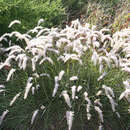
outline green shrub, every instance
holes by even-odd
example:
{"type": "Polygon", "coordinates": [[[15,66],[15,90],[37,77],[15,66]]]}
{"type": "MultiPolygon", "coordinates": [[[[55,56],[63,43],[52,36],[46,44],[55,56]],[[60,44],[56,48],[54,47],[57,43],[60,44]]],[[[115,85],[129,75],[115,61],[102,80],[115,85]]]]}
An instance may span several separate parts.
{"type": "Polygon", "coordinates": [[[44,26],[45,26],[49,27],[62,25],[63,20],[65,20],[65,14],[64,9],[62,5],[61,0],[57,0],[50,3],[50,0],[44,0],[46,1],[38,0],[40,1],[32,0],[1,0],[0,3],[0,29],[0,35],[4,34],[6,32],[12,31],[8,29],[8,24],[12,21],[16,19],[21,21],[22,23],[22,29],[19,25],[12,29],[15,30],[21,30],[21,32],[24,32],[36,26],[37,21],[42,18],[46,21],[44,26]]]}

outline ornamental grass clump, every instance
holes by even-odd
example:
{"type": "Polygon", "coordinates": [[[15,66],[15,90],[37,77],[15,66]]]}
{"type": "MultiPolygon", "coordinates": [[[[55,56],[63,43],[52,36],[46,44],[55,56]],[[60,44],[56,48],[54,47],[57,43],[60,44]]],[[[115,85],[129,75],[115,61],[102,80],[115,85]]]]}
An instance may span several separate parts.
{"type": "Polygon", "coordinates": [[[79,21],[75,19],[70,26],[66,26],[64,29],[54,28],[45,28],[41,26],[39,21],[35,28],[30,30],[24,34],[16,31],[4,34],[0,38],[1,45],[0,52],[2,56],[0,64],[0,74],[2,78],[0,87],[1,101],[1,107],[0,111],[2,115],[0,119],[1,123],[1,128],[6,129],[8,128],[21,130],[26,129],[37,130],[35,129],[44,130],[54,129],[61,130],[68,128],[68,130],[75,129],[100,129],[127,129],[130,121],[128,113],[130,100],[130,79],[129,75],[130,71],[130,52],[129,54],[130,46],[130,29],[125,29],[112,35],[110,34],[109,30],[104,28],[100,30],[96,30],[96,26],[90,26],[87,22],[85,25],[81,25],[79,21]]]}

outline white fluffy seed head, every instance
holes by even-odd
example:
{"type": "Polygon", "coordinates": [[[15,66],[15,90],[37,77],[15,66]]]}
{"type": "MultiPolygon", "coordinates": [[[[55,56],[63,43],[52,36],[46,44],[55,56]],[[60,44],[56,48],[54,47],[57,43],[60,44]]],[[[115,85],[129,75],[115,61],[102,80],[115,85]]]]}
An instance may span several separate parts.
{"type": "Polygon", "coordinates": [[[38,22],[37,26],[38,26],[45,21],[43,20],[45,19],[40,19],[38,22]]]}
{"type": "Polygon", "coordinates": [[[110,96],[115,97],[114,93],[111,87],[105,86],[107,85],[102,85],[102,87],[105,91],[106,96],[108,95],[112,95],[110,96]]]}
{"type": "Polygon", "coordinates": [[[104,72],[97,80],[98,81],[102,80],[106,75],[108,73],[104,72]]]}
{"type": "Polygon", "coordinates": [[[92,115],[89,113],[87,113],[87,119],[90,120],[92,115]]]}
{"type": "Polygon", "coordinates": [[[99,57],[96,51],[94,51],[92,56],[91,59],[91,60],[94,64],[96,67],[97,62],[99,58],[99,57]]]}
{"type": "Polygon", "coordinates": [[[66,114],[67,123],[68,127],[68,130],[71,130],[72,126],[73,119],[74,115],[74,112],[72,111],[67,111],[66,114]]]}
{"type": "Polygon", "coordinates": [[[103,130],[103,127],[100,123],[98,130],[103,130]]]}
{"type": "Polygon", "coordinates": [[[19,96],[20,96],[21,92],[19,92],[19,93],[15,95],[15,97],[11,100],[10,105],[11,107],[19,96]]]}
{"type": "Polygon", "coordinates": [[[58,77],[58,80],[61,80],[65,72],[64,70],[61,70],[58,77]]]}
{"type": "Polygon", "coordinates": [[[9,71],[6,81],[9,81],[11,77],[16,70],[17,69],[13,69],[13,68],[9,71]]]}
{"type": "Polygon", "coordinates": [[[39,110],[38,109],[34,111],[32,116],[31,123],[32,125],[35,119],[37,114],[38,114],[39,110]]]}
{"type": "Polygon", "coordinates": [[[82,88],[83,87],[79,85],[77,89],[77,92],[79,92],[82,88]]]}
{"type": "Polygon", "coordinates": [[[127,79],[126,81],[123,81],[123,83],[126,89],[130,89],[130,83],[127,79]]]}
{"type": "Polygon", "coordinates": [[[1,125],[5,117],[9,111],[10,110],[5,110],[0,117],[0,125],[1,125]]]}
{"type": "Polygon", "coordinates": [[[27,82],[24,95],[24,99],[26,99],[30,90],[32,86],[32,83],[31,82],[33,78],[31,77],[29,77],[27,82]]]}
{"type": "Polygon", "coordinates": [[[10,28],[15,24],[20,24],[22,23],[18,20],[16,20],[12,21],[9,25],[8,28],[10,28]]]}
{"type": "Polygon", "coordinates": [[[77,76],[72,76],[71,78],[70,76],[70,81],[74,81],[79,79],[78,78],[77,76]]]}
{"type": "Polygon", "coordinates": [[[85,98],[88,97],[88,93],[86,92],[84,92],[84,96],[85,98]]]}
{"type": "Polygon", "coordinates": [[[99,90],[96,94],[96,96],[100,96],[102,94],[102,90],[99,90]]]}
{"type": "Polygon", "coordinates": [[[0,89],[3,88],[1,89],[5,88],[5,85],[1,84],[0,87],[0,89]]]}
{"type": "Polygon", "coordinates": [[[2,92],[6,92],[5,91],[4,89],[0,89],[0,93],[2,92]]]}
{"type": "Polygon", "coordinates": [[[42,110],[46,109],[45,108],[44,104],[43,106],[42,104],[40,108],[42,109],[40,110],[42,110]]]}
{"type": "Polygon", "coordinates": [[[113,98],[109,95],[107,95],[108,98],[110,102],[112,109],[113,112],[117,111],[116,110],[116,108],[115,108],[118,104],[114,102],[113,98]]]}
{"type": "Polygon", "coordinates": [[[59,86],[58,82],[57,84],[56,82],[53,90],[52,96],[53,98],[56,94],[59,86]]]}
{"type": "Polygon", "coordinates": [[[71,87],[72,95],[72,99],[74,100],[75,99],[76,87],[77,86],[73,86],[71,87]]]}
{"type": "Polygon", "coordinates": [[[102,110],[98,107],[96,106],[94,107],[98,114],[99,114],[99,119],[100,117],[101,122],[103,122],[103,117],[102,110]]]}
{"type": "Polygon", "coordinates": [[[35,91],[35,87],[32,87],[31,91],[32,89],[32,95],[34,95],[35,91]]]}
{"type": "Polygon", "coordinates": [[[62,94],[60,95],[64,95],[63,96],[65,100],[65,101],[70,108],[73,107],[71,105],[70,98],[66,90],[62,91],[62,94]]]}
{"type": "Polygon", "coordinates": [[[100,99],[96,99],[94,102],[95,104],[100,106],[101,108],[102,106],[102,105],[100,101],[100,99]]]}

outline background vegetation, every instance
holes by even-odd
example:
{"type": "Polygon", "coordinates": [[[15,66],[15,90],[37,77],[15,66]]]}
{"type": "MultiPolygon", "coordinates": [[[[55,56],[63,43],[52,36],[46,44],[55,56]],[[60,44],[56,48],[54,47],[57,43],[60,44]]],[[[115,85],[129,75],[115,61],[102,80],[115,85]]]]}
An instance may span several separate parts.
{"type": "Polygon", "coordinates": [[[19,27],[14,28],[14,30],[16,29],[20,29],[22,32],[32,28],[36,26],[38,20],[42,18],[46,21],[44,26],[50,27],[55,26],[61,25],[63,20],[65,20],[65,13],[61,0],[58,0],[50,2],[49,0],[10,0],[0,0],[0,20],[0,35],[10,30],[8,28],[9,23],[15,19],[20,20],[22,23],[22,28],[18,26],[19,27]]]}
{"type": "Polygon", "coordinates": [[[11,31],[8,28],[9,23],[15,19],[19,19],[22,23],[21,27],[18,26],[14,28],[14,31],[18,29],[25,32],[25,31],[34,27],[39,19],[43,18],[46,22],[42,25],[48,27],[50,27],[59,26],[64,27],[65,24],[70,24],[70,21],[75,20],[73,19],[79,18],[83,23],[86,22],[98,25],[99,28],[106,27],[110,28],[114,31],[122,29],[129,26],[129,21],[130,13],[128,13],[129,1],[127,0],[109,0],[109,2],[106,0],[10,0],[0,0],[0,35],[1,35],[6,32],[11,31]]]}

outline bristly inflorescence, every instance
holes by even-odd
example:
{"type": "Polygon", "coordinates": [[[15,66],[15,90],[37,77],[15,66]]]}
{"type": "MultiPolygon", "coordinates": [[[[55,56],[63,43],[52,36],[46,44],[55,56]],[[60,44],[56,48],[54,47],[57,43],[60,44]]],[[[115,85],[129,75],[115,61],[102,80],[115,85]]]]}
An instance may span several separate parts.
{"type": "MultiPolygon", "coordinates": [[[[109,74],[105,71],[114,68],[119,68],[123,71],[130,73],[130,29],[125,29],[112,35],[109,34],[110,30],[104,28],[98,31],[95,26],[90,27],[90,26],[87,22],[84,26],[80,24],[79,20],[73,21],[71,25],[67,26],[63,29],[53,28],[43,28],[40,24],[44,20],[40,20],[35,28],[30,30],[26,33],[22,34],[16,31],[2,35],[0,38],[0,42],[6,39],[7,43],[9,43],[10,39],[14,37],[19,41],[20,41],[26,44],[23,46],[17,45],[10,43],[8,47],[1,46],[0,53],[4,52],[6,58],[0,64],[0,70],[4,69],[7,65],[11,68],[8,73],[6,81],[7,83],[13,79],[13,75],[16,75],[17,70],[26,71],[28,74],[28,69],[31,68],[31,72],[29,74],[24,91],[21,91],[15,95],[13,99],[10,102],[10,106],[13,106],[17,99],[23,95],[25,95],[22,97],[26,100],[28,97],[31,90],[34,97],[37,90],[42,86],[37,82],[39,78],[47,77],[49,82],[54,82],[53,89],[51,93],[52,100],[56,97],[63,98],[65,102],[67,110],[66,115],[67,120],[68,130],[71,130],[75,112],[74,111],[74,102],[77,102],[80,98],[85,101],[85,107],[86,111],[87,119],[90,120],[92,115],[90,110],[93,110],[98,113],[99,119],[99,129],[102,129],[104,120],[103,111],[103,105],[101,95],[106,96],[109,101],[111,105],[112,111],[120,116],[116,109],[118,105],[115,100],[114,90],[113,92],[112,86],[108,86],[104,84],[97,90],[93,96],[97,97],[93,100],[89,96],[91,95],[87,89],[82,85],[77,83],[81,80],[78,73],[69,73],[69,69],[73,67],[73,63],[78,65],[82,67],[88,63],[89,57],[94,67],[96,65],[100,74],[96,81],[98,83],[103,81],[103,79],[109,74]],[[68,69],[62,68],[57,68],[57,75],[54,71],[53,75],[48,71],[43,69],[40,73],[38,69],[40,67],[48,66],[52,67],[59,63],[65,65],[70,65],[68,69]],[[85,58],[85,54],[90,54],[90,56],[86,56],[85,58]],[[64,84],[61,82],[66,82],[67,86],[64,84]],[[86,60],[84,63],[84,57],[86,60]]],[[[125,97],[130,103],[130,80],[128,79],[122,83],[125,85],[125,91],[120,94],[119,100],[125,97]]],[[[31,123],[33,125],[36,116],[41,109],[37,108],[33,113],[31,123]]],[[[0,118],[0,125],[7,114],[8,114],[9,110],[5,110],[0,118]]],[[[2,83],[0,86],[0,93],[5,92],[6,85],[5,87],[2,83]]],[[[9,25],[9,27],[14,26],[15,22],[19,24],[22,22],[16,20],[9,25]]],[[[77,72],[77,69],[72,71],[77,72]]],[[[45,110],[47,105],[46,104],[44,108],[45,110]]]]}

